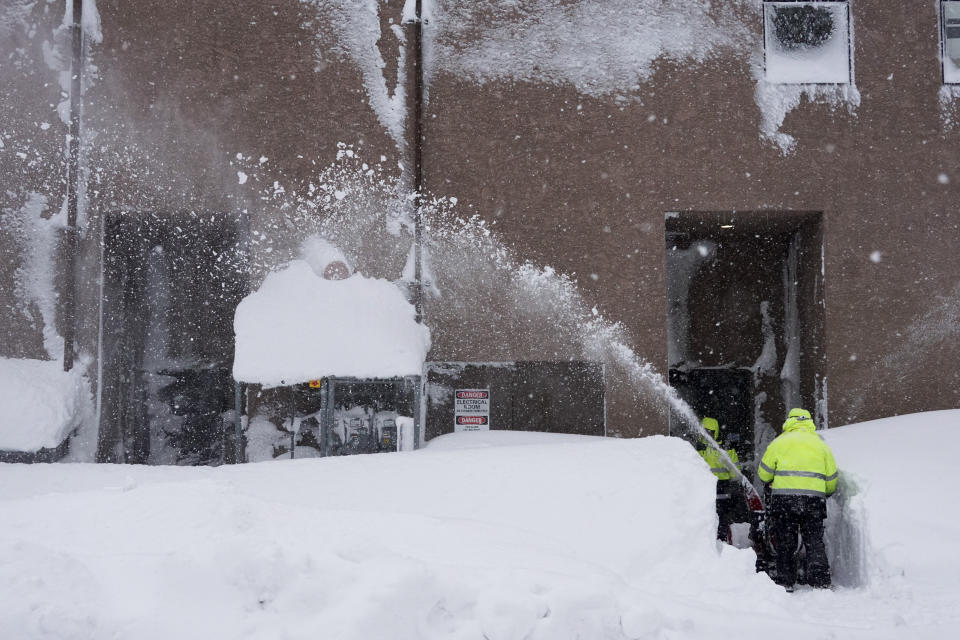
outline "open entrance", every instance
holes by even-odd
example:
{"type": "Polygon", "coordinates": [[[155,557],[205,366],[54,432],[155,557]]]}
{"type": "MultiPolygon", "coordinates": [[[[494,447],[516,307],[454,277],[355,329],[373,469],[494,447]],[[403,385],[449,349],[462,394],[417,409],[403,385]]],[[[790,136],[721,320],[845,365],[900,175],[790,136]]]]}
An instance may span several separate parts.
{"type": "MultiPolygon", "coordinates": [[[[736,449],[742,461],[751,461],[779,431],[779,426],[790,407],[802,406],[815,413],[818,426],[826,426],[826,379],[824,375],[824,311],[822,254],[823,234],[821,213],[764,212],[708,213],[667,213],[666,222],[667,324],[670,382],[699,415],[716,417],[721,425],[722,445],[736,449]]],[[[671,432],[677,427],[677,420],[671,420],[671,432]]]]}
{"type": "Polygon", "coordinates": [[[235,406],[231,371],[234,351],[233,312],[246,290],[246,270],[239,245],[240,223],[238,216],[189,211],[180,213],[116,212],[105,216],[103,230],[102,346],[100,355],[103,372],[97,460],[102,462],[206,464],[224,461],[224,414],[235,406]]]}

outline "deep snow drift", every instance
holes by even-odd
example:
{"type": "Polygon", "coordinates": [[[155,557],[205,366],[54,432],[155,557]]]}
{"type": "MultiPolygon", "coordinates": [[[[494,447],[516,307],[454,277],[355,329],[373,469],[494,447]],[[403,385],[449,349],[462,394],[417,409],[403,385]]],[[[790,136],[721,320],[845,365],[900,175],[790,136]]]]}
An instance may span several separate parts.
{"type": "Polygon", "coordinates": [[[847,490],[855,483],[858,493],[846,497],[856,526],[864,526],[868,584],[854,588],[787,594],[753,571],[753,553],[715,543],[714,480],[691,446],[675,438],[623,440],[493,432],[447,436],[420,452],[252,464],[212,469],[73,465],[0,465],[0,611],[6,636],[20,638],[361,638],[594,639],[617,638],[949,638],[960,619],[960,562],[953,550],[960,528],[947,483],[930,483],[930,470],[945,469],[960,410],[900,418],[831,432],[847,490]]]}
{"type": "Polygon", "coordinates": [[[824,433],[841,467],[841,499],[834,504],[834,515],[840,516],[840,506],[845,506],[846,523],[839,517],[833,519],[834,535],[845,535],[850,531],[863,536],[862,548],[852,545],[855,557],[838,558],[841,573],[847,566],[853,572],[852,581],[874,585],[883,584],[888,591],[923,600],[925,607],[952,607],[955,612],[960,604],[960,551],[956,548],[960,535],[960,517],[957,512],[958,501],[947,475],[955,465],[955,453],[950,445],[960,425],[960,409],[901,416],[833,429],[824,433]]]}

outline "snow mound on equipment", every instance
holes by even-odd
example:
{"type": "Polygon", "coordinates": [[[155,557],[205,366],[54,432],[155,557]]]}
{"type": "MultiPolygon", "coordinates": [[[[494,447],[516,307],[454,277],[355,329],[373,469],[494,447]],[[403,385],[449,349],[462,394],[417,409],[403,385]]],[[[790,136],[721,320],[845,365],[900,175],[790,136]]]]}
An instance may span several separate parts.
{"type": "Polygon", "coordinates": [[[60,361],[0,358],[0,451],[36,452],[42,449],[56,448],[80,423],[91,401],[88,390],[79,367],[70,372],[64,372],[60,361]]]}
{"type": "Polygon", "coordinates": [[[429,329],[415,321],[415,310],[395,285],[385,280],[369,278],[356,274],[342,280],[327,280],[317,275],[306,261],[296,259],[280,270],[269,274],[257,291],[249,295],[237,307],[234,323],[236,346],[233,374],[236,380],[273,386],[299,383],[328,376],[380,378],[420,374],[430,343],[429,329]]]}

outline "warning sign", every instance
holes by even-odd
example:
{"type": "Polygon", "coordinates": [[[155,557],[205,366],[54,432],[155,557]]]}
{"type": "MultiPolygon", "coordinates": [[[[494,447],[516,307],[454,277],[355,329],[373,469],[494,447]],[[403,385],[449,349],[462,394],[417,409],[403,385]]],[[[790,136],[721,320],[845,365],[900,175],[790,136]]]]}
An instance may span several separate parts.
{"type": "Polygon", "coordinates": [[[309,383],[309,387],[312,388],[321,388],[322,386],[322,380],[310,380],[309,383]]]}
{"type": "Polygon", "coordinates": [[[457,389],[455,393],[455,431],[473,431],[490,430],[490,389],[457,389]]]}

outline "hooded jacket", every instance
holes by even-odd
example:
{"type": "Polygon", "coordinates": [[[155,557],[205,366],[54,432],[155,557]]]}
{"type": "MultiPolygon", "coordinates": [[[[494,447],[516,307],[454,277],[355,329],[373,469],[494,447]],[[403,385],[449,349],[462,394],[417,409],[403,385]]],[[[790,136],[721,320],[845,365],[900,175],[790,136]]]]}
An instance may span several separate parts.
{"type": "Polygon", "coordinates": [[[792,409],[783,426],[783,433],[771,442],[763,456],[758,469],[758,476],[764,483],[771,483],[772,495],[804,495],[825,498],[835,492],[838,478],[837,467],[831,450],[818,434],[808,411],[801,409],[792,409]]]}
{"type": "MultiPolygon", "coordinates": [[[[729,469],[723,464],[720,452],[707,444],[704,438],[699,451],[700,455],[703,457],[718,480],[727,480],[731,479],[732,475],[729,469]]],[[[703,428],[710,433],[715,441],[719,442],[719,425],[717,420],[706,416],[702,421],[703,428]]],[[[733,448],[725,451],[733,463],[739,467],[739,462],[737,453],[733,448]]]]}

